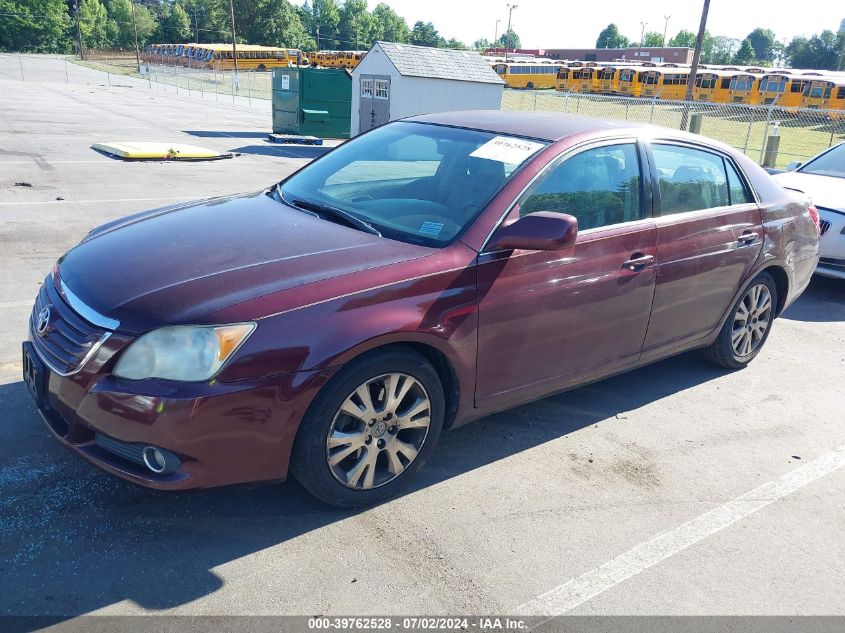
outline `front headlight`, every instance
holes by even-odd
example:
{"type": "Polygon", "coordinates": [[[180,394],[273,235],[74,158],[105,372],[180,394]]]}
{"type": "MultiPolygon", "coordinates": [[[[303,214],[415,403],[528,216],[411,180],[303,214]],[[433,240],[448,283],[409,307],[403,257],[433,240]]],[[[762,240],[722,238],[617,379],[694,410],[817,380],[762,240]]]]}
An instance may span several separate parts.
{"type": "Polygon", "coordinates": [[[181,381],[203,381],[212,378],[255,329],[255,322],[221,326],[177,326],[160,328],[143,335],[129,346],[119,360],[113,373],[117,376],[130,379],[160,378],[181,381]]]}

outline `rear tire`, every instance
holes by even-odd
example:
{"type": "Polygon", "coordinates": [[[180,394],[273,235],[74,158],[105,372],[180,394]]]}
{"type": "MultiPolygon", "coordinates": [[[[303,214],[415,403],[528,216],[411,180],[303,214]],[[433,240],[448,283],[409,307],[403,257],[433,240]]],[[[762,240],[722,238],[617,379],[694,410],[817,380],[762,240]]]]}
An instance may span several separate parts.
{"type": "Polygon", "coordinates": [[[731,310],[716,340],[708,347],[703,350],[705,358],[716,365],[731,369],[741,369],[753,360],[760,351],[768,338],[775,316],[775,311],[778,304],[777,287],[771,275],[766,272],[760,272],[747,286],[731,310]]]}
{"type": "Polygon", "coordinates": [[[314,496],[330,505],[341,507],[361,507],[383,501],[406,487],[434,449],[442,428],[445,409],[445,397],[439,374],[425,358],[410,350],[398,348],[367,354],[348,363],[327,383],[314,399],[302,421],[293,446],[290,469],[296,480],[314,496]]]}

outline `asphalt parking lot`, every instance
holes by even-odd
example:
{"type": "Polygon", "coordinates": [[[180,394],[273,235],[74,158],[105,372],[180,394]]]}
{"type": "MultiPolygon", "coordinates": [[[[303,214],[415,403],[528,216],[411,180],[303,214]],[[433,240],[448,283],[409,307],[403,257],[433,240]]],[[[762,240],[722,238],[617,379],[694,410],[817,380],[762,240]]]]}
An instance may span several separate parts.
{"type": "Polygon", "coordinates": [[[0,613],[21,615],[142,614],[452,614],[517,613],[728,615],[845,615],[845,397],[845,283],[816,278],[804,296],[778,321],[763,352],[748,369],[732,373],[713,368],[693,353],[482,420],[449,433],[408,494],[363,512],[331,509],[313,500],[296,483],[173,494],[140,489],[93,469],[57,445],[42,425],[20,376],[20,345],[37,288],[55,260],[95,226],[131,212],[184,199],[260,189],[317,156],[320,148],[273,146],[264,141],[270,122],[268,109],[238,107],[149,89],[139,82],[63,83],[49,73],[20,82],[11,57],[0,58],[0,412],[0,613]],[[95,153],[88,146],[107,139],[190,142],[242,154],[231,160],[203,163],[123,163],[95,153]]]}

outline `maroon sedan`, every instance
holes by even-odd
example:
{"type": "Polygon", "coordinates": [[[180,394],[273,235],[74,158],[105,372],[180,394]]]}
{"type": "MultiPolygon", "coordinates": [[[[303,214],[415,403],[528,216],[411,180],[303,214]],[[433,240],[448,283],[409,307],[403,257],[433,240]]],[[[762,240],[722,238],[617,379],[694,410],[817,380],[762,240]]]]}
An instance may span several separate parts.
{"type": "Polygon", "coordinates": [[[481,111],[425,115],[385,125],[346,143],[266,191],[168,207],[131,216],[97,228],[59,260],[38,295],[24,349],[24,377],[47,424],[59,441],[102,469],[142,485],[173,490],[286,478],[289,471],[313,494],[332,505],[357,506],[381,500],[405,486],[432,451],[443,429],[698,347],[721,367],[742,368],[760,352],[776,316],[806,288],[818,259],[818,219],[814,208],[781,188],[758,165],[723,145],[676,131],[553,114],[481,111]]]}

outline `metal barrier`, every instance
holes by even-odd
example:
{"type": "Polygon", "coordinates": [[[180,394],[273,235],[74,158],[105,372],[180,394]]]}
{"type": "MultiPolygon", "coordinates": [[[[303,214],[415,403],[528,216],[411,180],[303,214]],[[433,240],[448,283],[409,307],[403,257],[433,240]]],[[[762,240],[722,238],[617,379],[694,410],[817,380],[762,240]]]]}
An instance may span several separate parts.
{"type": "Polygon", "coordinates": [[[686,110],[691,126],[696,125],[698,133],[720,141],[742,151],[758,162],[767,166],[782,168],[792,161],[802,161],[845,139],[845,111],[787,108],[773,106],[756,106],[702,102],[666,101],[654,98],[637,98],[550,91],[507,90],[503,93],[502,110],[545,111],[563,112],[603,118],[649,123],[679,130],[686,110]],[[776,144],[770,141],[772,137],[780,138],[776,144]],[[777,152],[772,152],[772,146],[777,146],[777,152]]]}

